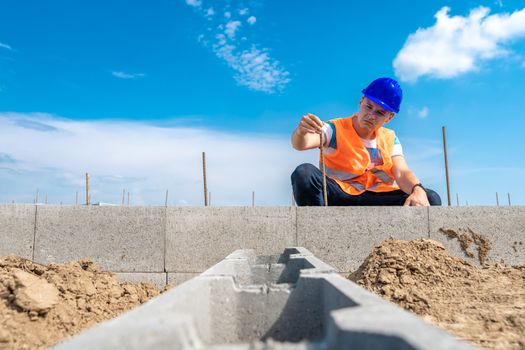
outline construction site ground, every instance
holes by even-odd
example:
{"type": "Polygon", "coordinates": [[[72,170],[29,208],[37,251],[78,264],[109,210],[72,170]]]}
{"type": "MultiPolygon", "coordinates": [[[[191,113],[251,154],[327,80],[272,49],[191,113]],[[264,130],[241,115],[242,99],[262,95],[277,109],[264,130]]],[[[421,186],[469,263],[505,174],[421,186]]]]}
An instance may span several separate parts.
{"type": "MultiPolygon", "coordinates": [[[[419,315],[426,320],[481,348],[490,349],[525,349],[525,266],[514,267],[497,264],[478,267],[449,255],[440,243],[426,239],[407,241],[389,239],[374,249],[359,269],[348,277],[363,287],[419,315]]],[[[40,265],[15,256],[0,258],[0,349],[44,349],[97,323],[114,317],[158,295],[161,291],[148,284],[121,283],[110,273],[101,272],[91,261],[84,260],[61,264],[40,265]]],[[[478,256],[482,258],[484,249],[489,249],[486,242],[478,241],[478,256]]],[[[466,250],[471,241],[464,244],[466,250]]]]}

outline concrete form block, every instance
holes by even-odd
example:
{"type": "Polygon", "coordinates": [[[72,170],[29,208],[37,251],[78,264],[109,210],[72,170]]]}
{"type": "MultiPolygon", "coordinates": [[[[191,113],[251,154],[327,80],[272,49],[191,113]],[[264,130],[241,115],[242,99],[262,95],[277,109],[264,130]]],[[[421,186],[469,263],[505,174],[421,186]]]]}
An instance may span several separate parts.
{"type": "Polygon", "coordinates": [[[441,232],[439,228],[459,230],[463,231],[469,229],[488,238],[491,244],[491,249],[488,255],[488,262],[502,262],[512,265],[525,265],[525,206],[491,206],[489,207],[430,207],[429,213],[430,237],[444,245],[448,252],[473,264],[479,265],[479,261],[476,246],[471,244],[470,251],[474,253],[475,258],[470,258],[463,252],[458,241],[447,237],[441,232]]]}
{"type": "Polygon", "coordinates": [[[253,250],[237,251],[199,276],[112,320],[104,322],[58,345],[56,349],[168,349],[241,349],[296,350],[317,349],[334,350],[338,349],[469,350],[474,349],[445,332],[339,276],[332,267],[324,263],[303,248],[287,248],[283,254],[275,256],[256,256],[253,250]]]}
{"type": "Polygon", "coordinates": [[[166,271],[171,272],[201,272],[219,261],[236,249],[242,248],[253,249],[260,254],[278,254],[287,246],[295,246],[295,208],[291,207],[196,207],[192,208],[167,208],[166,255],[166,271]]]}
{"type": "Polygon", "coordinates": [[[35,261],[42,263],[70,261],[89,257],[103,270],[117,272],[164,272],[165,208],[145,207],[109,207],[87,206],[55,206],[47,205],[38,207],[36,228],[35,251],[35,261]]]}
{"type": "Polygon", "coordinates": [[[148,283],[153,285],[159,289],[163,289],[166,285],[167,275],[166,273],[134,273],[118,272],[114,274],[120,282],[141,283],[148,283]]]}
{"type": "Polygon", "coordinates": [[[305,247],[322,260],[335,267],[341,272],[350,272],[355,270],[361,265],[372,249],[390,236],[400,239],[408,240],[419,238],[428,238],[428,215],[427,208],[418,207],[297,207],[297,231],[298,241],[297,245],[305,247]]]}
{"type": "Polygon", "coordinates": [[[35,217],[36,205],[25,205],[9,204],[7,205],[0,205],[0,256],[14,254],[27,259],[32,259],[33,251],[35,223],[35,217]]]}
{"type": "Polygon", "coordinates": [[[199,275],[199,273],[167,273],[167,280],[168,284],[174,287],[175,287],[199,275]]]}

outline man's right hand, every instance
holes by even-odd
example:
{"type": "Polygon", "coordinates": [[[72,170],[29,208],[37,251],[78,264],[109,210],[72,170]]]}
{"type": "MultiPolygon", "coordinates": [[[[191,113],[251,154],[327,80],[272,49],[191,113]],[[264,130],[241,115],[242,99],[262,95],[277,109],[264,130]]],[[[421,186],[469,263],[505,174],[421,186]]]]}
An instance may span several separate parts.
{"type": "Polygon", "coordinates": [[[292,144],[295,149],[299,150],[303,150],[317,148],[320,146],[320,138],[319,136],[322,132],[322,128],[324,124],[318,117],[310,113],[304,116],[303,116],[298,126],[295,130],[292,135],[292,144]]]}
{"type": "Polygon", "coordinates": [[[321,134],[322,130],[322,128],[324,124],[316,115],[308,113],[308,114],[303,116],[296,130],[299,135],[305,135],[309,133],[317,134],[321,134]]]}

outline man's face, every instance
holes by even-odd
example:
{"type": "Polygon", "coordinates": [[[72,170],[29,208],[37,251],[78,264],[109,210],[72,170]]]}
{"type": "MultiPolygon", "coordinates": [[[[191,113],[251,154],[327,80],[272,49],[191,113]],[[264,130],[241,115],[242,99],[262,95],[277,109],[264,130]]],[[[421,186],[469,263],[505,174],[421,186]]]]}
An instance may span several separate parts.
{"type": "Polygon", "coordinates": [[[393,118],[394,113],[384,109],[374,102],[363,96],[359,103],[358,122],[361,127],[369,130],[374,131],[378,129],[393,118]]]}

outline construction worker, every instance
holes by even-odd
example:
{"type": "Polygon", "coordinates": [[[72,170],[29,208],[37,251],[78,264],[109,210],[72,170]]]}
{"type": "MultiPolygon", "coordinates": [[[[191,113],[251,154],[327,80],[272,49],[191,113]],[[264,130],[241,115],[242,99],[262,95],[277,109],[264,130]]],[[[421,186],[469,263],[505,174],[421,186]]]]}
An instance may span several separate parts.
{"type": "MultiPolygon", "coordinates": [[[[436,192],[424,187],[406,163],[401,145],[394,131],[382,126],[389,122],[399,110],[402,98],[402,89],[396,80],[389,78],[378,78],[362,90],[363,95],[359,101],[358,112],[349,117],[330,120],[325,123],[313,114],[304,115],[291,137],[292,146],[298,150],[306,150],[320,147],[320,133],[324,136],[324,157],[327,177],[326,182],[328,205],[337,206],[359,205],[364,206],[400,205],[409,206],[418,206],[441,205],[441,198],[436,192]]],[[[293,190],[296,203],[300,206],[315,206],[324,205],[323,190],[323,176],[321,170],[311,164],[300,164],[291,175],[293,190]]]]}

